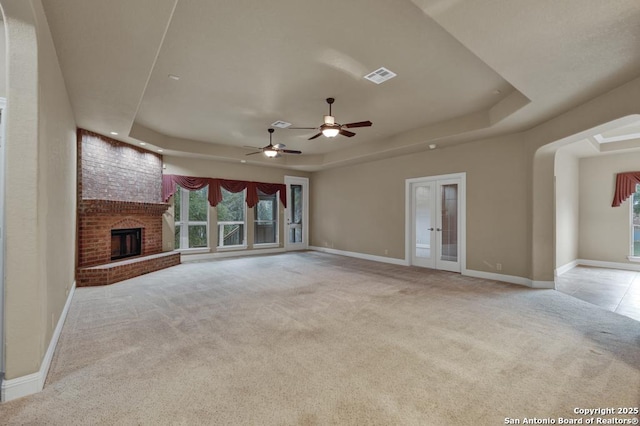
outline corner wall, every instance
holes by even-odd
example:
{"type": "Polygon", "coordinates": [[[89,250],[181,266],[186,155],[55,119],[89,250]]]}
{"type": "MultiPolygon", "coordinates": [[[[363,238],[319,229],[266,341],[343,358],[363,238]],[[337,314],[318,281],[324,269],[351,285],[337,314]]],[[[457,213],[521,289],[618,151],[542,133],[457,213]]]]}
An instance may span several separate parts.
{"type": "Polygon", "coordinates": [[[556,269],[570,264],[578,259],[579,223],[580,217],[579,212],[583,211],[579,206],[579,159],[567,149],[561,149],[556,152],[555,171],[556,187],[555,196],[556,248],[556,269]]]}
{"type": "Polygon", "coordinates": [[[56,54],[40,0],[0,0],[6,25],[8,45],[7,82],[6,163],[4,180],[5,188],[5,281],[6,379],[2,387],[3,399],[10,399],[40,390],[45,378],[70,295],[74,287],[75,241],[75,198],[76,176],[75,122],[56,54]]]}

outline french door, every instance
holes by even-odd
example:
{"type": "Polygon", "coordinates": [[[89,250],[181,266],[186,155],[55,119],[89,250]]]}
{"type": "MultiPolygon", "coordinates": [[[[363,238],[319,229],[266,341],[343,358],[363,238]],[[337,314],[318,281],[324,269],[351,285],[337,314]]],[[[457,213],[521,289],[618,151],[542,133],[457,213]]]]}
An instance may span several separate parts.
{"type": "Polygon", "coordinates": [[[407,206],[408,218],[407,235],[409,264],[413,265],[456,272],[461,272],[464,259],[464,174],[407,180],[407,206]]]}
{"type": "Polygon", "coordinates": [[[285,182],[287,194],[287,207],[285,211],[285,248],[287,251],[307,249],[309,245],[308,240],[308,213],[309,197],[308,190],[309,184],[307,178],[285,176],[285,182]]]}

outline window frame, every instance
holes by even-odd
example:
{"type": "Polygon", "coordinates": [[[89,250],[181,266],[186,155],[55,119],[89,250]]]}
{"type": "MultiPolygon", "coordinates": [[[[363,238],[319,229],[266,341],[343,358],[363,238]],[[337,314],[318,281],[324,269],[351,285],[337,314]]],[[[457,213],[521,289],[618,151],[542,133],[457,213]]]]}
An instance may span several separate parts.
{"type": "Polygon", "coordinates": [[[253,246],[258,248],[275,247],[280,247],[279,235],[280,231],[279,226],[280,218],[279,191],[273,194],[266,194],[259,190],[258,191],[258,202],[254,207],[254,213],[253,220],[254,218],[253,231],[253,246]],[[273,223],[275,230],[275,242],[256,243],[257,227],[262,223],[273,223]],[[258,207],[263,197],[273,201],[274,209],[274,219],[267,221],[258,219],[258,207]]]}
{"type": "MultiPolygon", "coordinates": [[[[209,225],[210,219],[210,209],[207,201],[205,201],[207,216],[206,221],[193,221],[189,220],[189,211],[190,199],[189,194],[191,191],[178,185],[176,192],[180,191],[180,221],[175,221],[175,211],[174,214],[174,227],[180,227],[180,247],[173,247],[177,251],[185,253],[202,252],[206,252],[210,251],[209,225]],[[206,247],[189,247],[189,226],[201,226],[205,225],[206,247]],[[186,221],[182,219],[186,217],[186,221]]],[[[208,186],[200,189],[201,190],[205,189],[208,196],[208,186]]],[[[175,208],[175,196],[174,198],[174,210],[175,208]]]]}

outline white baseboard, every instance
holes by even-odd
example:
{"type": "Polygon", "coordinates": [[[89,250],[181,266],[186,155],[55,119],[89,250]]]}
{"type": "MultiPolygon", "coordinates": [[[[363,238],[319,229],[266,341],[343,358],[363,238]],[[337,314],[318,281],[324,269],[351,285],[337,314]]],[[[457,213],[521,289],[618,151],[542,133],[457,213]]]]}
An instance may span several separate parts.
{"type": "Polygon", "coordinates": [[[256,249],[246,250],[224,251],[201,254],[191,254],[181,253],[181,262],[186,263],[194,261],[211,260],[219,258],[237,257],[244,256],[251,256],[269,254],[282,253],[286,251],[284,248],[270,248],[268,249],[256,249]]]}
{"type": "MultiPolygon", "coordinates": [[[[462,275],[504,282],[521,285],[533,288],[550,289],[556,288],[554,281],[536,281],[526,278],[520,277],[465,269],[462,271],[462,275]]],[[[315,246],[309,246],[310,250],[357,258],[404,266],[410,265],[405,259],[399,259],[353,252],[315,246]]]]}
{"type": "Polygon", "coordinates": [[[480,271],[466,269],[462,271],[462,275],[465,275],[473,277],[480,278],[526,286],[531,288],[544,289],[551,289],[555,288],[555,283],[552,281],[538,281],[527,278],[502,274],[480,271]]]}
{"type": "Polygon", "coordinates": [[[574,260],[562,266],[557,268],[555,271],[555,276],[559,276],[572,269],[578,266],[579,262],[578,260],[574,260]]]}
{"type": "Polygon", "coordinates": [[[613,269],[617,269],[635,271],[640,271],[640,264],[623,263],[603,261],[579,259],[576,261],[578,265],[597,267],[613,269]]]}
{"type": "Polygon", "coordinates": [[[49,345],[44,357],[39,371],[31,374],[13,379],[3,381],[0,390],[0,401],[3,402],[9,401],[29,395],[40,392],[43,388],[64,323],[66,319],[76,286],[75,280],[70,290],[66,302],[50,341],[49,345]]]}
{"type": "Polygon", "coordinates": [[[326,248],[317,246],[310,246],[308,250],[311,250],[333,254],[362,259],[375,261],[384,263],[388,263],[397,265],[408,266],[408,263],[403,259],[391,258],[387,257],[354,252],[339,250],[330,248],[326,248]]]}

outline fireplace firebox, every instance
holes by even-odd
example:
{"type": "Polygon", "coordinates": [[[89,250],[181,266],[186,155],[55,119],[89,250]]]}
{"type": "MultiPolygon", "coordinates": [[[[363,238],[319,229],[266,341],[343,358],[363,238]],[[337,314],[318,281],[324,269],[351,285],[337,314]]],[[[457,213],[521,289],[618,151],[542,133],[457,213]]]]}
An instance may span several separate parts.
{"type": "Polygon", "coordinates": [[[116,260],[140,255],[142,251],[141,249],[142,243],[141,235],[142,233],[142,228],[134,228],[130,229],[115,229],[111,230],[111,260],[116,260]]]}

